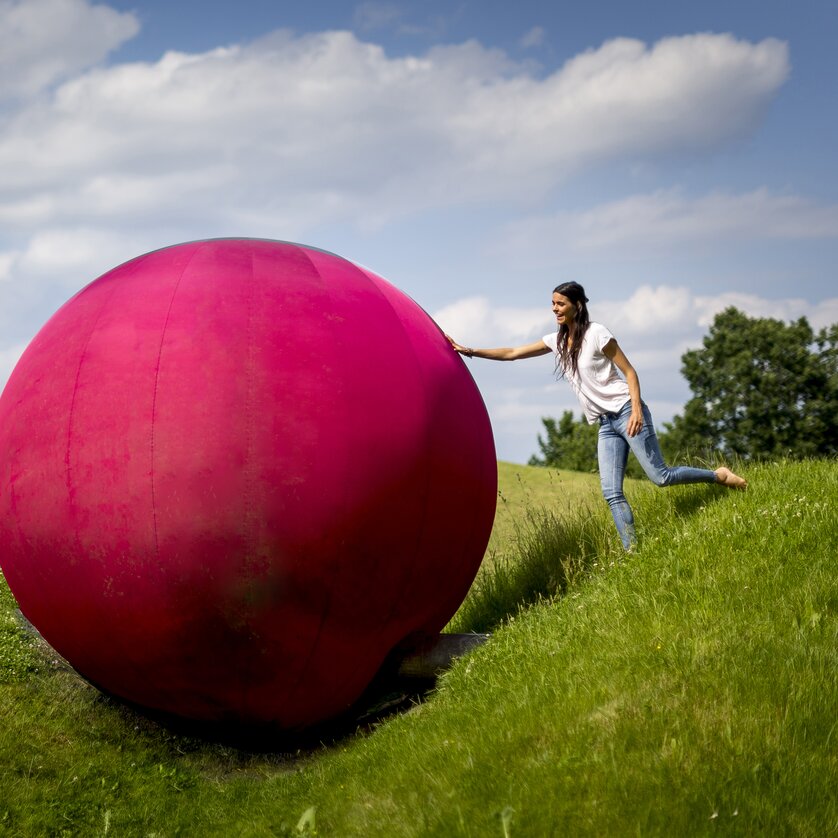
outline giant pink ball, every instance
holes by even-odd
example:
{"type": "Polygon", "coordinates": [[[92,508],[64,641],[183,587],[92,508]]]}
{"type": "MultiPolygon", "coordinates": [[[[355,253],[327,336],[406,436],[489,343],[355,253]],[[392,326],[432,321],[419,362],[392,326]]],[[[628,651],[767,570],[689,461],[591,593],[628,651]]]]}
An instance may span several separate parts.
{"type": "Polygon", "coordinates": [[[497,474],[492,432],[481,397],[465,366],[430,317],[411,299],[373,273],[338,256],[300,245],[252,239],[220,239],[177,245],[141,256],[110,271],[79,292],[50,319],[25,351],[0,398],[0,562],[23,613],[81,674],[107,691],[144,706],[190,718],[304,727],[335,717],[358,699],[392,649],[407,639],[439,633],[462,602],[483,556],[494,517],[497,474]]]}

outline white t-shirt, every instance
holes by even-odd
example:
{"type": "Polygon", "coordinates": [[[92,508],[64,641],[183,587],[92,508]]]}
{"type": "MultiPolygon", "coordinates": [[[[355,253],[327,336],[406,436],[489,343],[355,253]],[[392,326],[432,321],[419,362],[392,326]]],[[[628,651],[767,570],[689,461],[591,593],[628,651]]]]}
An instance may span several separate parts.
{"type": "MultiPolygon", "coordinates": [[[[620,375],[615,363],[602,353],[602,349],[614,337],[603,324],[591,322],[583,339],[578,358],[578,372],[574,375],[571,369],[565,369],[564,374],[575,393],[585,416],[590,424],[595,424],[603,413],[617,413],[626,403],[630,397],[627,383],[620,375]]],[[[543,337],[544,344],[557,354],[557,331],[543,337]]]]}

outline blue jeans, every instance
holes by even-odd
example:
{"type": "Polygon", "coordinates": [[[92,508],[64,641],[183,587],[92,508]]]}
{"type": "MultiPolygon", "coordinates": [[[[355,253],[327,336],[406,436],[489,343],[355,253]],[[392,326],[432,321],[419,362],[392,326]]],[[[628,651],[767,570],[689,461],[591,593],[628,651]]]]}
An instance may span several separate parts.
{"type": "Polygon", "coordinates": [[[687,467],[669,467],[664,462],[650,412],[646,404],[642,402],[643,427],[633,438],[627,435],[627,426],[631,413],[632,401],[628,401],[618,413],[603,414],[599,419],[600,425],[598,440],[598,462],[603,495],[609,505],[624,548],[628,550],[636,542],[633,514],[623,492],[624,477],[629,450],[633,452],[649,479],[658,486],[662,487],[679,484],[718,482],[712,470],[687,467]]]}

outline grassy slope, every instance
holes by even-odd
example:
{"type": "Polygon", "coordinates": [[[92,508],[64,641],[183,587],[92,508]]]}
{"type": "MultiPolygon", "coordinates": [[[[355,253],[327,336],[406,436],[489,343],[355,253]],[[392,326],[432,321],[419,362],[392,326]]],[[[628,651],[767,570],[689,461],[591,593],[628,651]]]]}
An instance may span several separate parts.
{"type": "MultiPolygon", "coordinates": [[[[427,702],[378,726],[374,731],[298,757],[251,754],[174,734],[111,702],[32,652],[7,618],[13,603],[5,595],[0,626],[0,660],[5,684],[0,684],[0,756],[5,768],[0,793],[0,828],[17,835],[53,833],[297,835],[300,816],[314,806],[318,835],[441,835],[657,834],[838,835],[838,588],[836,584],[838,469],[833,462],[753,467],[749,493],[733,493],[704,486],[660,492],[644,484],[631,487],[644,542],[639,552],[625,559],[606,546],[614,541],[607,515],[584,514],[585,565],[566,595],[516,613],[516,585],[496,584],[492,606],[501,624],[487,645],[456,664],[427,702]]],[[[513,514],[526,550],[522,563],[537,569],[564,557],[538,554],[553,523],[547,516],[523,517],[513,514]]],[[[544,476],[516,466],[524,482],[544,476]]],[[[512,495],[501,469],[502,493],[512,495]]],[[[576,527],[572,512],[561,523],[576,527]]]]}
{"type": "Polygon", "coordinates": [[[515,552],[517,531],[526,523],[528,512],[534,507],[550,510],[561,514],[580,507],[593,507],[600,502],[599,477],[595,474],[586,474],[549,468],[539,468],[498,462],[498,502],[495,522],[487,553],[491,557],[515,552]]]}

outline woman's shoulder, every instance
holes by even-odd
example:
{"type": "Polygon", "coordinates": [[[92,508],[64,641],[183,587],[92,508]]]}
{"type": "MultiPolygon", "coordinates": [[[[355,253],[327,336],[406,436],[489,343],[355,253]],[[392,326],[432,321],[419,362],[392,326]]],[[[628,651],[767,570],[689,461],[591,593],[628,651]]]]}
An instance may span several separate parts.
{"type": "Polygon", "coordinates": [[[558,351],[557,350],[558,335],[555,331],[547,335],[543,336],[542,340],[545,345],[554,352],[558,351]]]}
{"type": "Polygon", "coordinates": [[[614,339],[612,332],[604,325],[595,321],[591,321],[585,334],[585,342],[590,345],[596,350],[601,350],[610,340],[614,339]]]}
{"type": "Polygon", "coordinates": [[[610,329],[601,323],[595,321],[591,321],[586,332],[586,337],[591,336],[591,337],[596,336],[598,337],[607,335],[609,339],[614,336],[610,329]]]}

